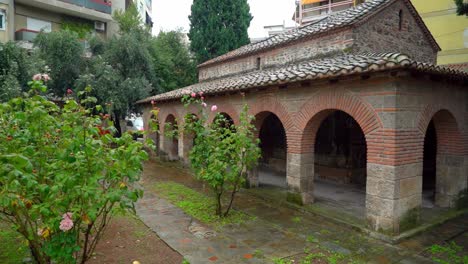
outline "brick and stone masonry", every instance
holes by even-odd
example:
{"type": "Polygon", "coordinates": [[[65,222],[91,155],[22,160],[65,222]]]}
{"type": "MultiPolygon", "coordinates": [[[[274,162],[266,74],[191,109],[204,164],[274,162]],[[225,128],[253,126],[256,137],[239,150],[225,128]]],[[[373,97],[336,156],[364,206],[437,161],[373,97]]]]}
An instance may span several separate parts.
{"type": "MultiPolygon", "coordinates": [[[[286,177],[290,198],[303,204],[314,203],[315,149],[317,133],[323,121],[336,111],[342,111],[353,118],[364,135],[366,148],[366,218],[371,229],[399,234],[404,223],[417,220],[422,201],[423,161],[425,136],[430,123],[434,123],[437,144],[435,182],[435,204],[442,207],[453,207],[459,192],[467,188],[468,176],[468,76],[437,68],[428,64],[414,63],[411,69],[406,66],[396,67],[397,62],[388,62],[388,70],[380,66],[384,58],[375,60],[371,63],[362,57],[347,57],[343,60],[327,60],[328,57],[367,52],[405,52],[413,59],[427,63],[434,63],[439,47],[408,0],[369,0],[358,8],[333,15],[321,22],[282,36],[272,38],[264,43],[248,45],[199,66],[200,84],[185,88],[178,92],[165,94],[142,100],[145,123],[149,120],[150,100],[155,100],[160,110],[158,118],[160,125],[159,133],[150,135],[157,143],[160,151],[173,160],[178,159],[188,163],[188,154],[193,142],[192,137],[179,131],[177,140],[165,136],[166,129],[183,128],[184,115],[197,112],[194,108],[185,109],[180,100],[180,93],[199,89],[205,91],[207,104],[218,106],[218,112],[228,114],[236,125],[239,121],[239,113],[244,102],[248,104],[250,114],[256,117],[255,123],[258,132],[267,114],[273,114],[279,119],[284,129],[286,140],[286,177]],[[274,69],[305,61],[324,59],[315,64],[305,64],[278,70],[279,75],[274,69]],[[346,59],[357,59],[348,65],[346,59]],[[245,99],[239,92],[246,92],[245,99]]],[[[249,180],[254,187],[258,182],[258,175],[255,170],[250,173],[249,180]]]]}

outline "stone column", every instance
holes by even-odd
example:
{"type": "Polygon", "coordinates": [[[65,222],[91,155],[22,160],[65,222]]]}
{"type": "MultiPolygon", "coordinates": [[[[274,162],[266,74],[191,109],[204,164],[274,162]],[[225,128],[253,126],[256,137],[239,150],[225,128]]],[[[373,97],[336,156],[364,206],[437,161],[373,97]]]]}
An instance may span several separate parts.
{"type": "Polygon", "coordinates": [[[189,154],[191,150],[193,147],[193,136],[181,132],[179,136],[179,142],[178,140],[179,146],[179,157],[182,162],[187,165],[190,163],[189,154]]]}
{"type": "Polygon", "coordinates": [[[438,154],[436,164],[436,191],[435,200],[437,206],[444,207],[455,207],[459,193],[463,190],[467,188],[468,166],[468,157],[461,155],[442,154],[438,154]]]}
{"type": "Polygon", "coordinates": [[[165,161],[169,160],[168,154],[169,152],[168,148],[169,146],[167,141],[167,137],[164,134],[164,132],[158,134],[159,138],[159,155],[161,159],[161,160],[165,161]]]}
{"type": "Polygon", "coordinates": [[[259,185],[259,174],[258,167],[255,167],[247,172],[247,180],[246,187],[251,188],[257,188],[259,185]]]}
{"type": "Polygon", "coordinates": [[[314,153],[287,153],[287,175],[288,193],[287,197],[288,201],[296,203],[302,205],[311,203],[314,201],[313,194],[314,166],[314,153]]]}
{"type": "Polygon", "coordinates": [[[373,230],[379,231],[384,233],[397,234],[403,230],[415,226],[419,220],[419,211],[422,200],[422,161],[409,164],[401,165],[387,165],[375,163],[367,163],[367,170],[366,197],[366,215],[368,223],[373,230]]]}

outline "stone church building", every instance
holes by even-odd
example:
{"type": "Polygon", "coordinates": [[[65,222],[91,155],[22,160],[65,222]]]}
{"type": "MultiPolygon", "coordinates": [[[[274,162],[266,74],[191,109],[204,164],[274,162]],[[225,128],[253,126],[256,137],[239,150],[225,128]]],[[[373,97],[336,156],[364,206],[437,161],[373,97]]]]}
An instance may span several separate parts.
{"type": "Polygon", "coordinates": [[[180,133],[178,139],[164,137],[164,129],[170,127],[182,127],[183,117],[192,110],[184,108],[180,98],[189,92],[203,92],[209,105],[217,105],[220,112],[237,124],[242,104],[247,102],[261,141],[262,156],[259,167],[249,175],[251,185],[263,185],[263,175],[271,175],[269,184],[287,188],[289,199],[304,204],[313,203],[320,193],[327,193],[318,186],[350,188],[359,192],[348,203],[362,207],[362,216],[372,230],[401,233],[405,222],[417,220],[421,207],[434,208],[454,207],[460,192],[467,188],[468,174],[468,74],[450,69],[434,66],[439,47],[409,0],[370,0],[353,8],[333,14],[319,21],[257,43],[247,45],[199,65],[199,83],[139,101],[144,110],[145,125],[150,118],[151,100],[161,109],[158,118],[161,131],[153,137],[162,153],[174,160],[188,161],[188,154],[192,145],[192,138],[180,133]]]}

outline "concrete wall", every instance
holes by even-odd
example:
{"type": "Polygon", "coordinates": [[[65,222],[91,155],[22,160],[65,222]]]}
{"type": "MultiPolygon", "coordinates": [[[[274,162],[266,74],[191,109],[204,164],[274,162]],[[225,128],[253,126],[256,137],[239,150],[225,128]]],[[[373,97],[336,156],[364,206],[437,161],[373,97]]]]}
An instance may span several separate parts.
{"type": "Polygon", "coordinates": [[[429,38],[423,32],[420,26],[412,15],[406,5],[401,1],[397,1],[379,14],[373,17],[363,24],[355,29],[353,36],[354,42],[353,51],[358,52],[377,52],[381,53],[392,52],[398,52],[410,55],[412,59],[422,62],[436,64],[437,50],[434,50],[429,41],[429,38]],[[402,12],[402,29],[399,28],[399,15],[400,9],[402,12]]]}
{"type": "MultiPolygon", "coordinates": [[[[298,197],[304,203],[314,202],[313,182],[314,174],[314,147],[316,133],[322,121],[335,110],[341,110],[353,117],[359,125],[365,135],[367,147],[366,217],[371,228],[387,232],[398,233],[409,223],[417,222],[421,205],[423,144],[426,130],[430,120],[434,118],[438,137],[437,179],[436,202],[441,206],[453,206],[456,195],[462,189],[467,187],[468,159],[468,91],[461,85],[433,81],[424,76],[412,77],[409,73],[401,72],[396,78],[382,73],[365,80],[358,77],[340,81],[332,84],[326,81],[316,82],[312,84],[291,84],[286,88],[270,87],[264,90],[247,93],[245,100],[250,107],[250,114],[255,115],[266,112],[274,113],[280,120],[286,132],[287,148],[287,182],[289,187],[290,197],[298,197]],[[443,118],[436,118],[441,112],[443,118]]],[[[207,104],[216,104],[220,112],[227,112],[237,125],[243,100],[241,95],[231,94],[227,96],[207,97],[207,104]]],[[[165,120],[170,113],[176,117],[180,128],[184,115],[192,110],[186,108],[177,100],[170,102],[157,102],[160,111],[159,120],[165,120]]],[[[190,145],[180,132],[179,141],[179,158],[185,161],[190,145]]],[[[144,119],[148,120],[150,107],[146,105],[144,119]]],[[[161,138],[160,142],[164,142],[164,124],[161,124],[161,138]]],[[[167,146],[163,144],[160,151],[166,151],[167,146]]],[[[255,173],[250,180],[255,183],[255,173]]]]}

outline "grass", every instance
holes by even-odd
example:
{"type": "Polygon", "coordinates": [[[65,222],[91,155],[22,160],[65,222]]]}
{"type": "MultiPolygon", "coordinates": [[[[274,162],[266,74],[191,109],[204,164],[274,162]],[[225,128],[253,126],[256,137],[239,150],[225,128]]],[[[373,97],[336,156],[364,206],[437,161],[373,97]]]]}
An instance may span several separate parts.
{"type": "Polygon", "coordinates": [[[154,188],[157,193],[181,209],[186,213],[191,216],[206,224],[215,226],[216,227],[221,227],[228,224],[239,224],[253,219],[253,218],[240,211],[232,210],[231,211],[228,217],[220,218],[215,213],[216,203],[214,198],[207,196],[181,184],[173,182],[160,182],[155,184],[154,188]]]}
{"type": "Polygon", "coordinates": [[[0,263],[6,263],[4,264],[13,263],[22,263],[23,259],[29,257],[29,252],[28,247],[21,235],[11,229],[11,227],[5,223],[0,222],[0,263]]]}
{"type": "Polygon", "coordinates": [[[430,247],[429,250],[432,260],[437,263],[444,264],[468,264],[468,255],[463,252],[463,247],[458,245],[453,241],[444,245],[435,244],[430,247]]]}

